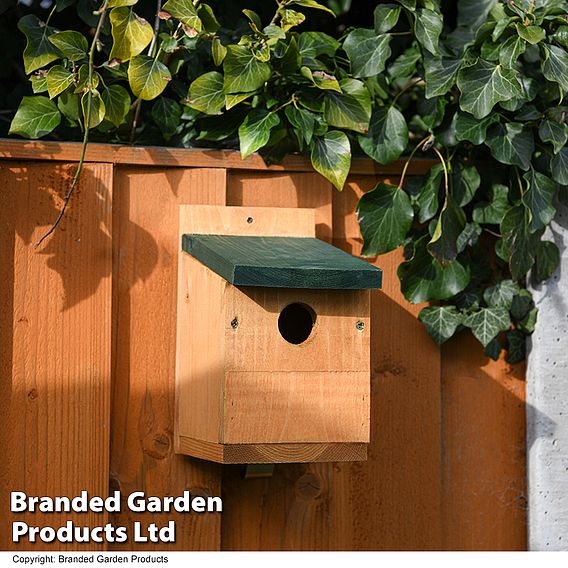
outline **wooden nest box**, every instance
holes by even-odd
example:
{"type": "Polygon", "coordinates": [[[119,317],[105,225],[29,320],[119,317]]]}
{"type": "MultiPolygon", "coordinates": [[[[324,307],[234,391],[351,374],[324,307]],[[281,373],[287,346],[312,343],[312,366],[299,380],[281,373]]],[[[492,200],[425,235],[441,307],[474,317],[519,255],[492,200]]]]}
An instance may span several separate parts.
{"type": "Polygon", "coordinates": [[[315,238],[315,213],[310,209],[187,206],[180,209],[180,245],[177,320],[176,422],[176,452],[222,463],[267,463],[365,460],[369,438],[370,398],[370,288],[381,287],[381,270],[315,238]]]}

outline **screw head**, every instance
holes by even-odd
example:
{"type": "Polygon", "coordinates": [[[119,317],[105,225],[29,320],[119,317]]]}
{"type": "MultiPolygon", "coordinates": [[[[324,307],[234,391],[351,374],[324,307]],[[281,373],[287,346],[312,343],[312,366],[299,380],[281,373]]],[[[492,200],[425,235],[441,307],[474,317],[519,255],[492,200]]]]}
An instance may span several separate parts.
{"type": "Polygon", "coordinates": [[[239,324],[239,322],[237,318],[235,317],[231,322],[231,326],[233,329],[237,329],[239,324]]]}
{"type": "Polygon", "coordinates": [[[248,217],[246,220],[246,221],[248,224],[252,224],[254,220],[253,217],[248,217]]]}
{"type": "Polygon", "coordinates": [[[358,322],[357,320],[356,326],[357,330],[362,331],[365,327],[365,323],[363,321],[359,320],[358,322]]]}

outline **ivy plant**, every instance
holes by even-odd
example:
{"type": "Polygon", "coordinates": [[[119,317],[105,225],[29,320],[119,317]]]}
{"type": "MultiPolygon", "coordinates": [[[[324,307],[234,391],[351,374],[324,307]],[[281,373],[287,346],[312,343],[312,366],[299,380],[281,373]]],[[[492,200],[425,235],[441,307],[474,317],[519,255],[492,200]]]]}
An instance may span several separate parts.
{"type": "MultiPolygon", "coordinates": [[[[559,249],[543,235],[568,187],[568,123],[564,97],[568,87],[568,0],[457,0],[457,14],[443,10],[438,0],[395,0],[377,5],[367,27],[346,28],[338,38],[301,26],[310,14],[342,12],[342,2],[319,3],[314,0],[277,0],[271,20],[243,6],[242,19],[228,26],[209,4],[195,0],[168,0],[149,12],[136,0],[106,0],[85,10],[85,0],[58,0],[45,24],[32,14],[22,17],[18,27],[28,40],[22,58],[34,95],[24,97],[12,121],[11,132],[31,139],[61,132],[82,132],[84,149],[90,138],[139,143],[155,142],[184,146],[239,147],[243,159],[257,151],[270,163],[293,151],[308,154],[315,169],[340,191],[346,182],[353,154],[363,154],[383,165],[404,157],[407,163],[397,184],[380,182],[362,197],[356,210],[363,239],[363,256],[374,257],[404,246],[405,260],[397,270],[403,295],[412,303],[428,302],[419,317],[439,345],[468,327],[493,359],[505,348],[510,363],[524,359],[524,338],[533,331],[538,314],[526,285],[529,276],[535,284],[548,279],[559,264],[559,249]],[[93,28],[89,39],[77,29],[57,29],[57,12],[74,9],[93,28]],[[419,156],[433,157],[437,162],[424,177],[406,176],[409,162],[419,156]]],[[[65,199],[66,207],[80,174],[82,160],[65,199]]]]}

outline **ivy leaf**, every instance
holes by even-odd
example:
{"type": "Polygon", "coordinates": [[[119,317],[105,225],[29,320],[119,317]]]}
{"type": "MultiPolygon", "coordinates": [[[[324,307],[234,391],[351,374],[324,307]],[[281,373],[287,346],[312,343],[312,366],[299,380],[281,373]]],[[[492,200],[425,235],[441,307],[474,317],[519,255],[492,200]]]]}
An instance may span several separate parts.
{"type": "Polygon", "coordinates": [[[516,25],[516,29],[519,36],[530,44],[535,45],[542,41],[546,36],[544,29],[539,26],[533,25],[527,26],[517,23],[516,25]]]}
{"type": "Polygon", "coordinates": [[[324,112],[325,119],[330,126],[348,129],[363,133],[368,131],[371,114],[371,101],[369,93],[365,86],[362,82],[355,79],[345,79],[340,82],[340,86],[343,92],[342,94],[331,91],[326,94],[324,112]]]}
{"type": "Polygon", "coordinates": [[[292,28],[297,26],[301,24],[305,21],[305,16],[303,13],[293,10],[292,9],[279,9],[280,19],[280,26],[283,31],[287,32],[292,28]]]}
{"type": "Polygon", "coordinates": [[[169,69],[162,63],[155,59],[145,55],[139,55],[131,59],[128,70],[128,78],[130,86],[135,96],[144,100],[152,100],[161,94],[171,79],[169,69]]]}
{"type": "Polygon", "coordinates": [[[554,217],[556,210],[552,204],[556,191],[556,185],[551,179],[531,168],[532,169],[523,176],[527,183],[527,189],[523,196],[523,201],[531,213],[530,230],[533,232],[546,227],[554,217]]]}
{"type": "Polygon", "coordinates": [[[45,92],[48,90],[47,83],[47,71],[41,70],[34,74],[29,77],[34,94],[45,92]]]}
{"type": "Polygon", "coordinates": [[[424,223],[432,218],[437,213],[439,206],[439,196],[442,178],[443,178],[443,170],[442,166],[438,164],[430,169],[427,175],[423,186],[418,196],[417,201],[419,212],[418,218],[420,223],[424,223]]]}
{"type": "Polygon", "coordinates": [[[295,0],[291,3],[293,4],[304,7],[316,9],[327,12],[335,17],[335,13],[329,8],[319,3],[314,0],[295,0]]]}
{"type": "Polygon", "coordinates": [[[484,355],[496,361],[499,359],[502,348],[500,343],[497,337],[488,344],[484,350],[484,355]]]}
{"type": "Polygon", "coordinates": [[[464,325],[470,328],[477,339],[481,342],[484,347],[487,347],[492,340],[501,332],[509,330],[511,323],[508,310],[504,308],[482,308],[478,311],[467,316],[464,320],[464,325]]]}
{"type": "Polygon", "coordinates": [[[534,142],[533,135],[530,129],[524,124],[511,122],[504,125],[497,125],[490,130],[485,144],[489,147],[494,158],[500,162],[505,164],[518,166],[526,171],[529,168],[534,150],[534,142]]]}
{"type": "Polygon", "coordinates": [[[560,264],[560,252],[555,243],[548,241],[540,241],[536,249],[536,261],[532,273],[532,279],[535,284],[537,284],[551,277],[554,273],[560,264]]]}
{"type": "Polygon", "coordinates": [[[538,244],[540,237],[540,233],[531,233],[530,228],[530,212],[525,205],[521,204],[510,209],[502,220],[500,227],[501,228],[503,252],[507,258],[513,279],[517,281],[524,277],[533,265],[538,244]]]}
{"type": "Polygon", "coordinates": [[[414,215],[409,196],[402,188],[386,183],[379,183],[373,190],[366,193],[362,196],[358,204],[356,213],[364,243],[362,250],[362,256],[375,256],[386,253],[397,248],[402,245],[411,226],[414,215]]]}
{"type": "Polygon", "coordinates": [[[45,66],[53,61],[61,58],[61,54],[57,48],[47,39],[55,32],[54,28],[48,26],[34,15],[28,14],[20,19],[18,23],[18,29],[26,36],[27,42],[23,54],[24,67],[26,74],[30,73],[45,66]]]}
{"type": "Polygon", "coordinates": [[[352,75],[357,78],[371,77],[383,72],[385,68],[386,60],[390,57],[391,53],[390,43],[391,37],[389,34],[377,35],[374,30],[360,28],[353,31],[348,35],[344,42],[343,47],[351,62],[352,75]]]}
{"type": "Polygon", "coordinates": [[[197,32],[202,31],[202,23],[192,0],[169,0],[163,5],[162,10],[166,12],[184,24],[184,25],[197,32]]]}
{"type": "Polygon", "coordinates": [[[285,110],[285,114],[289,121],[296,129],[296,130],[308,146],[310,144],[313,136],[315,125],[315,117],[310,111],[298,108],[292,105],[288,105],[285,110]]]}
{"type": "Polygon", "coordinates": [[[426,235],[415,242],[414,253],[411,259],[401,264],[396,272],[401,282],[401,290],[408,301],[414,304],[432,300],[445,300],[457,294],[466,288],[470,280],[470,269],[456,260],[444,268],[430,255],[426,247],[430,236],[426,235]]]}
{"type": "Polygon", "coordinates": [[[78,95],[69,91],[65,91],[57,98],[57,106],[61,113],[73,124],[80,119],[80,100],[78,95]]]}
{"type": "Polygon", "coordinates": [[[224,75],[224,83],[223,90],[225,94],[248,92],[254,91],[263,86],[266,81],[271,77],[271,68],[268,63],[262,62],[255,58],[252,52],[248,47],[239,45],[228,45],[227,52],[223,63],[224,75]]]}
{"type": "Polygon", "coordinates": [[[426,56],[424,60],[426,91],[426,98],[430,98],[444,95],[449,91],[456,81],[456,78],[462,65],[462,59],[445,57],[433,58],[426,56]]]}
{"type": "Polygon", "coordinates": [[[551,166],[551,173],[554,180],[560,184],[564,185],[568,185],[568,147],[564,147],[562,150],[551,159],[550,168],[551,166]]]}
{"type": "Polygon", "coordinates": [[[534,304],[531,293],[528,290],[524,289],[519,291],[514,297],[511,304],[510,310],[512,318],[516,321],[521,321],[528,315],[530,311],[534,306],[534,304]]]}
{"type": "MultiPolygon", "coordinates": [[[[106,111],[105,105],[99,92],[95,90],[91,91],[90,111],[88,128],[94,128],[100,124],[104,120],[106,111]]],[[[86,128],[87,124],[88,104],[89,91],[81,97],[81,105],[84,119],[83,123],[86,128]]]]}
{"type": "Polygon", "coordinates": [[[510,69],[514,69],[520,55],[526,51],[526,42],[520,37],[516,36],[512,36],[508,38],[500,45],[498,58],[500,63],[505,67],[510,69]]]}
{"type": "Polygon", "coordinates": [[[311,154],[311,161],[313,168],[327,179],[340,191],[342,190],[350,168],[351,162],[351,152],[349,140],[345,134],[339,131],[329,131],[322,137],[314,137],[312,141],[311,154]]]}
{"type": "Polygon", "coordinates": [[[500,224],[505,215],[510,207],[508,200],[508,187],[501,184],[494,184],[492,187],[492,200],[488,203],[480,203],[475,206],[473,212],[473,220],[481,224],[500,224]]]}
{"type": "Polygon", "coordinates": [[[374,11],[374,29],[377,34],[382,34],[391,30],[398,22],[401,10],[401,7],[393,4],[379,4],[374,11]]]}
{"type": "Polygon", "coordinates": [[[483,298],[490,308],[504,308],[508,310],[511,308],[513,298],[520,292],[520,288],[518,284],[512,280],[506,279],[493,286],[488,288],[484,291],[483,298]]]}
{"type": "Polygon", "coordinates": [[[543,49],[544,57],[542,63],[542,71],[544,75],[548,80],[559,84],[563,91],[568,91],[568,53],[563,48],[547,44],[543,44],[543,49]]]}
{"type": "Polygon", "coordinates": [[[498,102],[508,100],[521,94],[521,86],[513,70],[503,68],[500,64],[491,63],[480,59],[476,64],[460,69],[457,79],[457,84],[461,92],[460,103],[461,109],[474,115],[478,120],[487,116],[498,102]]]}
{"type": "Polygon", "coordinates": [[[223,91],[223,77],[221,73],[215,71],[211,71],[202,75],[194,80],[190,85],[188,98],[186,101],[190,107],[209,115],[213,115],[220,114],[222,109],[225,105],[225,95],[223,91]]]}
{"type": "Polygon", "coordinates": [[[56,32],[48,37],[49,41],[63,54],[63,56],[73,62],[81,60],[87,56],[88,44],[86,38],[81,33],[74,31],[63,31],[61,32],[56,32]]]}
{"type": "Polygon", "coordinates": [[[139,0],[109,0],[109,3],[107,7],[108,8],[122,7],[135,5],[138,1],[139,0]]]}
{"type": "Polygon", "coordinates": [[[343,93],[340,86],[335,76],[329,74],[323,71],[313,71],[304,65],[300,70],[301,74],[313,82],[316,87],[322,90],[331,90],[336,91],[339,93],[343,93]]]}
{"type": "Polygon", "coordinates": [[[474,197],[476,192],[480,186],[481,180],[478,170],[473,166],[468,166],[464,167],[461,163],[452,171],[453,185],[453,195],[457,205],[463,207],[471,202],[474,197]]]}
{"type": "Polygon", "coordinates": [[[222,44],[219,38],[214,37],[212,41],[212,55],[214,62],[215,66],[220,66],[223,62],[227,52],[227,48],[222,44]]]}
{"type": "Polygon", "coordinates": [[[255,91],[250,93],[242,93],[227,95],[224,96],[225,102],[225,106],[226,110],[229,110],[237,105],[241,102],[254,95],[255,91]]]}
{"type": "Polygon", "coordinates": [[[432,256],[434,256],[442,266],[446,266],[456,259],[458,254],[457,244],[458,238],[464,229],[466,222],[465,213],[450,194],[448,193],[444,206],[436,224],[433,236],[427,246],[428,250],[432,256]]]}
{"type": "Polygon", "coordinates": [[[298,35],[298,49],[302,58],[302,65],[308,65],[313,62],[316,58],[322,55],[333,57],[341,44],[334,38],[322,32],[304,32],[298,35]]]}
{"type": "Polygon", "coordinates": [[[119,7],[112,10],[109,17],[112,28],[113,45],[109,56],[110,60],[115,59],[125,62],[141,53],[144,49],[151,41],[153,37],[153,28],[148,22],[133,12],[131,8],[125,7],[119,7]]]}
{"type": "Polygon", "coordinates": [[[9,134],[18,134],[25,138],[37,139],[48,134],[60,124],[61,116],[56,105],[46,97],[42,96],[24,96],[14,117],[10,127],[9,134]]]}
{"type": "Polygon", "coordinates": [[[455,334],[458,326],[462,324],[464,318],[462,314],[457,310],[455,306],[435,306],[422,309],[419,315],[419,319],[425,326],[429,334],[438,345],[441,345],[455,334]]]}
{"type": "Polygon", "coordinates": [[[409,137],[407,124],[405,119],[401,112],[393,106],[380,106],[374,110],[370,121],[369,132],[364,136],[359,136],[358,140],[362,150],[369,156],[381,164],[388,164],[399,158],[406,148],[408,144],[409,137]]]}
{"type": "Polygon", "coordinates": [[[239,135],[241,158],[245,158],[265,145],[269,140],[271,130],[280,123],[280,119],[278,115],[265,109],[253,109],[247,116],[241,125],[238,130],[239,135]]]}
{"type": "Polygon", "coordinates": [[[459,255],[462,252],[468,247],[473,247],[477,243],[482,232],[482,230],[479,224],[475,222],[467,223],[461,234],[459,236],[457,240],[457,250],[459,255]]]}
{"type": "MultiPolygon", "coordinates": [[[[221,26],[214,13],[212,9],[208,4],[203,3],[199,4],[197,10],[199,19],[202,23],[202,27],[209,33],[214,33],[218,31],[221,26]]],[[[194,29],[199,29],[194,26],[190,26],[194,29]]]]}
{"type": "Polygon", "coordinates": [[[459,141],[468,141],[477,146],[482,144],[485,140],[488,127],[492,124],[499,121],[499,115],[493,114],[483,119],[479,120],[467,113],[459,112],[455,114],[455,118],[453,123],[456,139],[459,141]]]}
{"type": "Polygon", "coordinates": [[[397,79],[411,77],[416,73],[417,62],[422,58],[420,52],[414,45],[406,50],[389,65],[387,72],[393,79],[397,79]]]}
{"type": "Polygon", "coordinates": [[[506,360],[509,364],[514,364],[523,361],[526,357],[526,338],[524,334],[517,330],[512,330],[507,333],[508,349],[506,360]]]}
{"type": "Polygon", "coordinates": [[[434,55],[438,55],[439,51],[438,44],[439,37],[443,28],[443,22],[441,14],[432,10],[425,8],[418,9],[415,19],[415,32],[416,38],[423,48],[434,55]]]}
{"type": "Polygon", "coordinates": [[[181,106],[174,100],[164,97],[160,97],[154,102],[151,113],[153,119],[160,129],[166,139],[170,138],[176,131],[180,123],[183,111],[181,106]]]}
{"type": "Polygon", "coordinates": [[[52,99],[67,89],[73,82],[73,74],[67,69],[61,65],[55,65],[50,68],[47,77],[47,83],[49,98],[52,99]]]}
{"type": "Polygon", "coordinates": [[[123,87],[114,83],[108,87],[104,86],[101,95],[105,108],[105,119],[112,123],[117,128],[119,128],[128,113],[131,103],[131,99],[127,90],[123,87]]]}
{"type": "Polygon", "coordinates": [[[546,119],[540,122],[538,131],[540,139],[544,142],[549,142],[553,145],[554,153],[556,154],[561,151],[568,141],[568,126],[565,124],[561,124],[552,120],[546,119]]]}

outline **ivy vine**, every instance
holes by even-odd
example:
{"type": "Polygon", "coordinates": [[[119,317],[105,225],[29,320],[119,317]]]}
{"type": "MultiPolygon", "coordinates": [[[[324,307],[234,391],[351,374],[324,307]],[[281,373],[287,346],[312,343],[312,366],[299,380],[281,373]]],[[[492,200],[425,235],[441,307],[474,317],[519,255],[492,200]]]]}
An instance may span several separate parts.
{"type": "MultiPolygon", "coordinates": [[[[362,254],[371,258],[404,246],[405,260],[397,270],[402,292],[411,303],[430,302],[419,315],[434,340],[441,344],[465,327],[470,329],[493,359],[505,349],[510,363],[524,359],[525,336],[533,332],[538,312],[525,283],[529,274],[534,284],[548,279],[559,265],[559,251],[554,242],[542,238],[559,202],[568,202],[568,107],[562,102],[568,89],[568,0],[460,0],[442,9],[439,0],[399,0],[378,4],[369,18],[369,28],[347,28],[339,38],[317,31],[301,31],[306,16],[317,11],[333,14],[340,2],[319,3],[314,0],[278,0],[270,21],[245,7],[242,21],[221,25],[221,10],[198,0],[168,0],[139,15],[144,0],[56,1],[46,23],[29,13],[17,25],[28,41],[22,58],[34,95],[24,97],[12,121],[10,133],[32,139],[63,132],[82,132],[83,151],[90,138],[141,143],[155,140],[157,131],[162,143],[183,146],[239,147],[243,158],[257,151],[270,163],[293,151],[308,154],[315,169],[341,191],[346,181],[353,153],[364,154],[383,165],[405,156],[429,155],[438,161],[424,177],[406,176],[406,167],[397,185],[382,182],[360,199],[357,214],[364,242],[362,254]],[[77,29],[58,30],[57,13],[74,9],[91,27],[90,40],[77,29]]],[[[61,213],[46,238],[59,222],[79,177],[84,153],[61,213]]]]}

